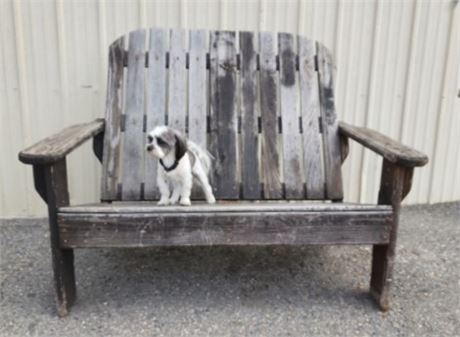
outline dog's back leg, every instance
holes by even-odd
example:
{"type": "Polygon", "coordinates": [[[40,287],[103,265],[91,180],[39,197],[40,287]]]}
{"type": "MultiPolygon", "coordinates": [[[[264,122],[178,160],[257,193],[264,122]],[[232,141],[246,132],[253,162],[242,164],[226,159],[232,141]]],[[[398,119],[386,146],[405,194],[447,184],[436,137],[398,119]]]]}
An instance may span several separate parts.
{"type": "Polygon", "coordinates": [[[208,203],[213,204],[216,202],[215,198],[213,194],[211,186],[210,186],[208,178],[202,166],[198,163],[194,166],[193,171],[193,173],[200,183],[200,184],[205,195],[205,197],[208,203]]]}

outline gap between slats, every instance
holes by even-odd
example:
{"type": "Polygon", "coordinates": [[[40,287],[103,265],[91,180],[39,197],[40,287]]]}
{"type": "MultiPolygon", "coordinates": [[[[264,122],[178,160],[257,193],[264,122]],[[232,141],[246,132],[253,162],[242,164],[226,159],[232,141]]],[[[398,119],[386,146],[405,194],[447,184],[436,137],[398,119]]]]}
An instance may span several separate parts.
{"type": "MultiPolygon", "coordinates": [[[[241,54],[237,52],[236,57],[236,68],[239,72],[241,69],[241,54]]],[[[170,66],[170,53],[166,51],[165,56],[165,66],[168,70],[170,66]]],[[[190,58],[190,53],[186,51],[185,60],[185,68],[189,70],[190,58]]],[[[295,70],[299,72],[299,55],[295,54],[295,70]]],[[[206,69],[209,70],[210,68],[210,53],[206,53],[206,69]]],[[[260,54],[256,54],[256,70],[259,71],[260,69],[260,54]]],[[[123,62],[125,68],[128,64],[128,52],[126,49],[124,52],[124,60],[123,62]]],[[[149,66],[149,54],[148,50],[145,54],[145,67],[148,68],[149,66]]],[[[279,55],[276,55],[276,70],[279,71],[280,67],[279,55]]],[[[317,59],[315,54],[315,69],[317,72],[317,59]]]]}

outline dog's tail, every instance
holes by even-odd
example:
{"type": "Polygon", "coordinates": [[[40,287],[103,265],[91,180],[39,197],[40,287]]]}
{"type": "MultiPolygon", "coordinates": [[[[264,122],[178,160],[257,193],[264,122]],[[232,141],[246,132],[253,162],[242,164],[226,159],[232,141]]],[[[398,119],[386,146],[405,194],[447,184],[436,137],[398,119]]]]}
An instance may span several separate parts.
{"type": "Polygon", "coordinates": [[[211,168],[211,161],[216,158],[214,158],[211,153],[201,147],[197,144],[189,140],[187,143],[189,150],[193,152],[197,157],[197,159],[201,162],[206,173],[208,175],[211,168]]]}

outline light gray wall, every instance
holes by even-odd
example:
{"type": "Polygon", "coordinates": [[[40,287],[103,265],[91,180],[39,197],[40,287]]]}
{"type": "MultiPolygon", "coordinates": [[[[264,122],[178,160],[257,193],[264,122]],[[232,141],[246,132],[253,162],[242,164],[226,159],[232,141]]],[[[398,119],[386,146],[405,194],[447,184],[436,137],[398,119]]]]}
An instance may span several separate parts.
{"type": "MultiPolygon", "coordinates": [[[[0,216],[45,214],[44,205],[33,190],[31,168],[17,162],[17,154],[20,149],[65,126],[103,116],[104,110],[107,58],[107,46],[119,35],[140,27],[155,26],[218,29],[284,31],[303,34],[323,42],[332,50],[337,61],[337,108],[340,118],[351,123],[375,128],[428,154],[431,161],[425,168],[416,170],[413,187],[407,203],[425,203],[460,199],[460,110],[458,94],[460,83],[460,47],[459,6],[457,1],[376,1],[366,0],[290,1],[134,1],[22,1],[0,0],[0,152],[0,216]]],[[[381,162],[377,157],[353,144],[344,171],[346,200],[372,202],[376,200],[381,162]]],[[[72,202],[97,200],[99,167],[88,144],[70,156],[69,165],[72,202]]]]}

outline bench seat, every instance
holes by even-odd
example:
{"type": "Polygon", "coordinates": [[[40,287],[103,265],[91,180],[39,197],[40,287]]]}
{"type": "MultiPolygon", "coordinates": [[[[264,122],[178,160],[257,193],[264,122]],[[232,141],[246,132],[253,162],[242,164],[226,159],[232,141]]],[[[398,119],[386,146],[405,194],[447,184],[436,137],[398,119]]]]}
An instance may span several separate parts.
{"type": "Polygon", "coordinates": [[[393,214],[391,207],[386,205],[375,205],[302,201],[222,201],[214,205],[195,203],[191,207],[171,206],[157,206],[152,202],[124,202],[102,203],[62,207],[58,211],[58,221],[60,244],[62,248],[93,247],[134,247],[157,246],[218,245],[293,245],[316,244],[383,244],[388,243],[393,214]]]}

